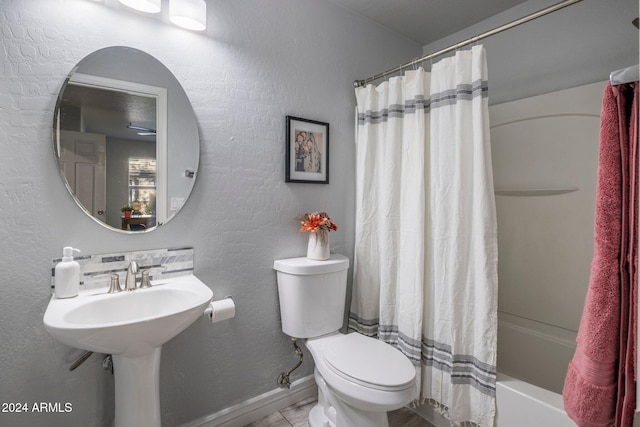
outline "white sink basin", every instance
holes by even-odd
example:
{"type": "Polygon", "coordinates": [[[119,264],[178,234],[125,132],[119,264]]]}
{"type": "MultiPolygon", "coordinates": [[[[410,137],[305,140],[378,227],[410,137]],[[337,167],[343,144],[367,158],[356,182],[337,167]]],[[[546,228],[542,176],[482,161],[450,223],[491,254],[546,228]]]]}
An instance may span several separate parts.
{"type": "Polygon", "coordinates": [[[159,373],[161,346],[189,326],[203,314],[213,295],[212,290],[194,276],[190,275],[153,281],[152,287],[113,294],[85,291],[75,298],[61,299],[52,296],[44,315],[44,327],[53,337],[70,346],[86,350],[113,355],[115,382],[115,427],[160,427],[159,373]]]}
{"type": "Polygon", "coordinates": [[[115,294],[81,294],[76,298],[58,299],[53,295],[44,316],[44,326],[53,337],[70,346],[101,353],[117,355],[134,356],[145,354],[168,341],[194,322],[202,313],[213,297],[212,290],[194,276],[190,275],[153,282],[151,288],[126,291],[115,294]]]}

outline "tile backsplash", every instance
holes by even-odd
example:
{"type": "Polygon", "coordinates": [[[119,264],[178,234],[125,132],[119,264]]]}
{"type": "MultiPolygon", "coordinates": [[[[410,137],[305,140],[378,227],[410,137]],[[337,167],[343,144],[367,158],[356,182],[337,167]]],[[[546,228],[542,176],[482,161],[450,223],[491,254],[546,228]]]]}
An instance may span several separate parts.
{"type": "MultiPolygon", "coordinates": [[[[193,274],[193,255],[194,251],[192,247],[183,247],[179,248],[159,249],[139,251],[106,254],[86,255],[80,254],[73,259],[80,264],[81,275],[80,280],[80,290],[108,288],[110,283],[110,275],[114,273],[120,275],[120,283],[123,284],[126,276],[127,267],[131,261],[137,261],[140,271],[149,270],[151,280],[188,275],[193,274]]],[[[61,257],[52,259],[51,287],[53,291],[55,276],[55,266],[61,261],[61,257]]]]}

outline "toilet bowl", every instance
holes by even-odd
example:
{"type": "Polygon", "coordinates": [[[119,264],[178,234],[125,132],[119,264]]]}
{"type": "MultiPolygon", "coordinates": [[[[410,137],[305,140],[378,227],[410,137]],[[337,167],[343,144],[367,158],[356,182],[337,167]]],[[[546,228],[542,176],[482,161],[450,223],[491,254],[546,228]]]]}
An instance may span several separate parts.
{"type": "Polygon", "coordinates": [[[356,333],[342,334],[337,331],[342,327],[346,293],[346,277],[349,261],[345,256],[334,254],[328,261],[315,261],[304,258],[296,258],[274,261],[274,268],[277,272],[279,297],[283,331],[293,338],[307,338],[306,345],[315,362],[315,379],[318,386],[318,403],[309,414],[310,427],[388,427],[387,412],[401,408],[417,397],[417,389],[415,380],[416,370],[407,357],[390,345],[376,339],[356,333]]]}
{"type": "Polygon", "coordinates": [[[306,344],[315,362],[315,378],[319,388],[318,403],[310,415],[310,423],[311,427],[322,426],[377,427],[388,426],[387,412],[401,408],[412,401],[417,395],[415,376],[415,369],[409,360],[400,352],[391,346],[381,341],[355,333],[345,334],[336,334],[308,340],[306,344]]]}

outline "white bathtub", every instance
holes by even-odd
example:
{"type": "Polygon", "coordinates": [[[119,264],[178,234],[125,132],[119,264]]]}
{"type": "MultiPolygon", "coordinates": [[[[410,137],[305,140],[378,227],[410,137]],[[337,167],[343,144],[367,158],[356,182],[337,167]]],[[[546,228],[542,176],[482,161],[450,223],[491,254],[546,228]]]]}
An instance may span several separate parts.
{"type": "MultiPolygon", "coordinates": [[[[567,415],[564,409],[561,395],[539,387],[499,373],[496,387],[497,413],[497,427],[575,427],[576,425],[567,415]]],[[[423,405],[413,410],[437,427],[450,427],[449,421],[428,405],[423,405]]]]}
{"type": "Polygon", "coordinates": [[[496,387],[497,415],[497,427],[538,427],[542,426],[565,427],[576,427],[575,423],[569,418],[564,410],[562,396],[559,394],[499,373],[496,387]]]}

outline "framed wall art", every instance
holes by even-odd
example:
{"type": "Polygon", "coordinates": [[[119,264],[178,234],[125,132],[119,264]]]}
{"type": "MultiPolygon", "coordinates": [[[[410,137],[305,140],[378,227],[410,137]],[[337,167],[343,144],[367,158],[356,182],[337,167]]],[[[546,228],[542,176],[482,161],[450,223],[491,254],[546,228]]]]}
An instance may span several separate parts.
{"type": "Polygon", "coordinates": [[[329,124],[317,121],[290,116],[286,116],[286,167],[285,182],[292,182],[329,184],[329,124]]]}

